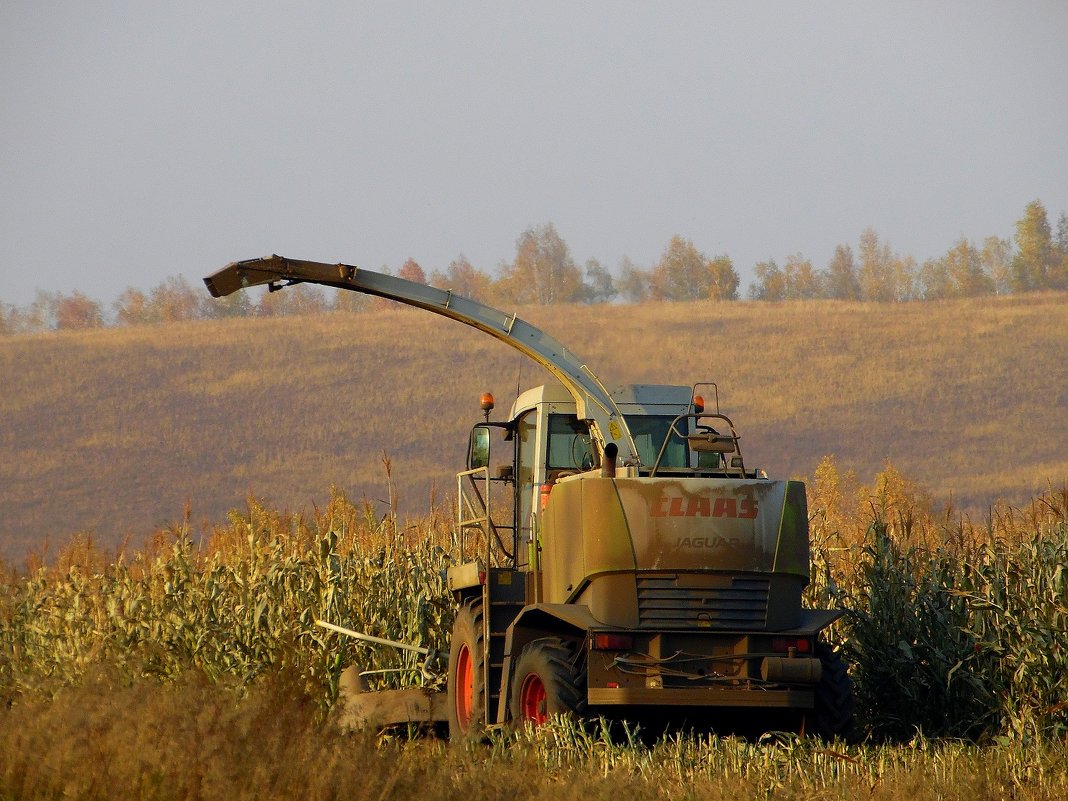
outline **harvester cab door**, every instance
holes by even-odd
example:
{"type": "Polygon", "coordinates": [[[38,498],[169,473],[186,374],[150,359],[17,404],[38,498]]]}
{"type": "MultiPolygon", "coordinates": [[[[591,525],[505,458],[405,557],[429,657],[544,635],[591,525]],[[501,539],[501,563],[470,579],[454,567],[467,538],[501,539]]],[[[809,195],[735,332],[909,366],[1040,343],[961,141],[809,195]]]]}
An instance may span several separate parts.
{"type": "Polygon", "coordinates": [[[535,498],[538,488],[536,472],[538,461],[537,410],[531,409],[519,416],[515,422],[515,440],[516,446],[515,467],[515,506],[516,550],[517,568],[535,570],[537,562],[537,552],[535,512],[536,508],[535,498]]]}

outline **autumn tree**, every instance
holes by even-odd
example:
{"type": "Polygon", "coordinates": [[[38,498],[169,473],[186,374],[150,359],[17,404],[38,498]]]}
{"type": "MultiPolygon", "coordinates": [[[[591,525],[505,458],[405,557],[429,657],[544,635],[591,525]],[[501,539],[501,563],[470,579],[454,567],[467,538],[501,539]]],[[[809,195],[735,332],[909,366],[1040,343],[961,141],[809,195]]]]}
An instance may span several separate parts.
{"type": "Polygon", "coordinates": [[[27,309],[23,310],[11,307],[4,314],[3,329],[13,333],[26,333],[49,330],[74,330],[101,327],[105,322],[102,305],[78,290],[68,294],[38,290],[34,300],[27,309]]]}
{"type": "Polygon", "coordinates": [[[710,260],[689,241],[676,234],[653,269],[650,278],[650,292],[653,299],[677,301],[703,299],[728,300],[737,299],[739,279],[730,259],[723,255],[710,260]]]}
{"type": "Polygon", "coordinates": [[[754,273],[756,277],[756,281],[750,284],[748,294],[750,299],[775,302],[784,300],[786,296],[786,277],[773,258],[772,259],[757,263],[754,267],[754,273]]]}
{"type": "Polygon", "coordinates": [[[246,317],[254,314],[254,306],[249,293],[244,291],[233,293],[227,296],[219,298],[208,298],[203,309],[204,316],[213,319],[224,319],[246,317]]]}
{"type": "Polygon", "coordinates": [[[1058,220],[1057,231],[1053,246],[1053,257],[1050,272],[1050,279],[1049,283],[1051,288],[1063,290],[1068,289],[1068,214],[1062,213],[1058,220]]]}
{"type": "Polygon", "coordinates": [[[706,297],[711,278],[705,256],[689,241],[676,234],[653,269],[651,279],[651,294],[654,299],[676,301],[697,299],[706,297]]]}
{"type": "Polygon", "coordinates": [[[519,236],[516,243],[516,255],[513,262],[504,266],[500,283],[501,291],[513,302],[545,305],[580,300],[583,285],[580,272],[571,256],[567,245],[550,222],[541,226],[528,229],[519,236]]]}
{"type": "Polygon", "coordinates": [[[12,304],[0,302],[0,335],[10,335],[24,333],[28,333],[39,330],[43,330],[43,326],[39,325],[33,318],[31,312],[12,304]]]}
{"type": "Polygon", "coordinates": [[[787,257],[783,267],[787,299],[796,299],[805,300],[819,298],[821,289],[820,278],[811,261],[798,252],[787,257]]]}
{"type": "Polygon", "coordinates": [[[838,245],[823,277],[824,295],[837,300],[859,300],[861,291],[857,273],[856,263],[852,249],[848,244],[838,245]]]}
{"type": "Polygon", "coordinates": [[[755,265],[754,271],[758,281],[749,286],[750,299],[773,301],[807,299],[820,297],[821,279],[811,262],[800,254],[794,254],[787,257],[784,265],[781,269],[773,259],[755,265]]]}
{"type": "Polygon", "coordinates": [[[34,299],[26,310],[23,316],[25,323],[25,331],[32,332],[56,329],[56,311],[60,294],[56,292],[50,292],[38,289],[34,299]]]}
{"type": "Polygon", "coordinates": [[[710,276],[710,281],[707,298],[711,300],[737,300],[740,278],[734,267],[731,259],[725,255],[720,255],[715,257],[708,262],[708,268],[710,276]]]}
{"type": "Polygon", "coordinates": [[[609,270],[596,259],[592,258],[585,263],[585,277],[582,295],[583,302],[593,304],[611,302],[618,294],[613,277],[609,270]]]}
{"type": "Polygon", "coordinates": [[[993,293],[993,282],[983,269],[981,254],[967,239],[962,237],[954,247],[950,249],[944,257],[954,297],[972,297],[993,293]]]}
{"type": "Polygon", "coordinates": [[[999,295],[1009,293],[1012,285],[1012,266],[1013,256],[1011,243],[1007,240],[1001,239],[995,236],[989,236],[984,240],[982,249],[980,253],[980,260],[984,272],[990,280],[994,292],[999,295]]]}
{"type": "Polygon", "coordinates": [[[445,272],[434,271],[430,278],[430,284],[440,289],[450,290],[456,294],[472,300],[483,302],[488,299],[490,287],[492,280],[489,275],[473,266],[462,253],[458,258],[452,261],[445,272]]]}
{"type": "Polygon", "coordinates": [[[939,300],[951,297],[953,293],[953,287],[945,258],[926,260],[919,271],[918,280],[920,297],[926,300],[939,300]]]}
{"type": "Polygon", "coordinates": [[[888,302],[896,299],[896,290],[894,255],[889,245],[879,241],[878,235],[873,228],[867,228],[861,235],[858,246],[860,261],[858,275],[861,299],[869,301],[888,302]]]}
{"type": "Polygon", "coordinates": [[[194,319],[201,316],[201,304],[204,297],[203,293],[195,291],[183,275],[170,277],[151,290],[148,301],[150,316],[153,322],[163,323],[194,319]]]}
{"type": "Polygon", "coordinates": [[[103,314],[100,303],[90,298],[77,290],[68,295],[60,295],[56,296],[55,317],[55,327],[59,330],[75,330],[101,327],[104,323],[103,314]]]}
{"type": "Polygon", "coordinates": [[[354,291],[346,290],[339,290],[336,294],[334,301],[329,310],[342,313],[357,313],[369,310],[372,306],[372,297],[366,294],[354,291]]]}
{"type": "Polygon", "coordinates": [[[324,289],[319,286],[305,284],[289,288],[285,291],[294,293],[293,304],[293,313],[300,315],[320,314],[331,309],[331,305],[328,300],[324,289]]]}
{"type": "Polygon", "coordinates": [[[1046,288],[1049,282],[1049,273],[1055,262],[1055,254],[1046,209],[1040,200],[1034,200],[1026,207],[1024,217],[1017,221],[1015,239],[1017,252],[1012,264],[1012,275],[1011,282],[1013,290],[1017,292],[1035,291],[1046,288]]]}
{"type": "Polygon", "coordinates": [[[326,311],[329,307],[324,292],[317,286],[300,285],[290,286],[274,292],[264,292],[255,308],[255,315],[267,317],[291,316],[317,314],[326,311]]]}
{"type": "Polygon", "coordinates": [[[918,268],[915,260],[911,255],[902,256],[895,253],[892,265],[894,289],[894,299],[901,302],[913,300],[918,298],[917,277],[918,268]]]}
{"type": "Polygon", "coordinates": [[[649,299],[651,273],[639,267],[633,263],[629,257],[624,256],[621,261],[619,278],[615,281],[615,285],[624,301],[631,303],[640,303],[649,299]]]}
{"type": "Polygon", "coordinates": [[[413,258],[408,258],[398,271],[398,277],[415,283],[426,284],[428,280],[423,269],[413,258]]]}
{"type": "MultiPolygon", "coordinates": [[[[113,307],[116,323],[120,325],[128,325],[149,324],[157,321],[152,318],[149,300],[144,291],[128,286],[113,303],[113,307]]],[[[235,293],[242,295],[246,293],[235,293]]]]}

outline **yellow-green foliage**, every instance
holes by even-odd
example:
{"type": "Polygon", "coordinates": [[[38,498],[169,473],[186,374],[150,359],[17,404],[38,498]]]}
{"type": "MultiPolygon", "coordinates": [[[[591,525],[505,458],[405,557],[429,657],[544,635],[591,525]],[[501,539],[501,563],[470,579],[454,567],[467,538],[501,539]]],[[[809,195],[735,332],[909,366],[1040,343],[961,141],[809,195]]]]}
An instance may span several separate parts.
{"type": "Polygon", "coordinates": [[[861,716],[869,733],[882,737],[907,738],[918,730],[934,736],[983,737],[998,732],[1016,738],[1068,733],[1068,619],[1068,488],[1047,491],[1021,510],[998,504],[985,524],[977,526],[964,519],[932,516],[926,493],[889,464],[870,487],[858,486],[854,477],[840,474],[833,460],[824,460],[811,484],[813,580],[807,592],[811,605],[843,608],[847,612],[834,631],[852,665],[861,716]]]}
{"type": "Polygon", "coordinates": [[[441,649],[451,624],[452,614],[442,575],[449,562],[449,536],[434,517],[414,531],[398,531],[393,518],[377,519],[368,507],[357,508],[335,491],[329,504],[311,520],[270,511],[252,500],[245,514],[232,513],[229,522],[199,547],[181,529],[154,554],[139,553],[94,570],[91,557],[45,569],[5,582],[0,615],[0,684],[7,695],[35,687],[77,682],[94,664],[112,665],[127,675],[147,675],[169,680],[194,669],[213,679],[228,677],[246,683],[261,675],[282,671],[296,675],[326,703],[333,698],[343,661],[363,662],[379,669],[406,669],[405,674],[387,673],[381,679],[391,683],[418,681],[417,663],[403,652],[382,648],[376,653],[314,625],[317,618],[383,637],[441,649]]]}
{"type": "MultiPolygon", "coordinates": [[[[379,636],[446,651],[453,610],[442,577],[456,550],[444,514],[401,529],[391,514],[379,519],[369,504],[354,505],[335,490],[328,504],[309,518],[271,511],[255,501],[196,546],[180,527],[154,550],[110,562],[86,547],[71,548],[60,564],[5,581],[0,598],[0,691],[9,698],[77,683],[96,666],[105,665],[128,677],[153,676],[168,682],[194,671],[212,680],[248,684],[266,675],[292,675],[325,708],[336,698],[338,673],[348,662],[387,672],[376,680],[395,686],[425,681],[418,658],[404,652],[361,644],[314,626],[316,617],[379,636]]],[[[947,523],[924,512],[921,492],[890,466],[869,488],[856,491],[877,513],[864,520],[856,509],[813,507],[813,579],[807,601],[814,607],[841,606],[847,613],[831,632],[852,662],[863,728],[877,738],[908,739],[918,730],[929,736],[1027,739],[1068,733],[1068,703],[1062,677],[1068,674],[1068,570],[1068,491],[1045,493],[1025,513],[1000,510],[987,527],[947,523]]],[[[833,464],[825,462],[815,492],[843,484],[833,464]]]]}

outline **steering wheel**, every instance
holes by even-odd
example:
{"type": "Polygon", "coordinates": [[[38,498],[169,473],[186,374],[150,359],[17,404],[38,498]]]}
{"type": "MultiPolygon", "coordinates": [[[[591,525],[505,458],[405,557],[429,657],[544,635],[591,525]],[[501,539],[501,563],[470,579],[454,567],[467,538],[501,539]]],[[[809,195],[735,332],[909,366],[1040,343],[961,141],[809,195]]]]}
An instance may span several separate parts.
{"type": "Polygon", "coordinates": [[[586,471],[593,468],[592,442],[590,437],[579,434],[577,434],[572,438],[571,447],[571,463],[581,470],[586,471]]]}

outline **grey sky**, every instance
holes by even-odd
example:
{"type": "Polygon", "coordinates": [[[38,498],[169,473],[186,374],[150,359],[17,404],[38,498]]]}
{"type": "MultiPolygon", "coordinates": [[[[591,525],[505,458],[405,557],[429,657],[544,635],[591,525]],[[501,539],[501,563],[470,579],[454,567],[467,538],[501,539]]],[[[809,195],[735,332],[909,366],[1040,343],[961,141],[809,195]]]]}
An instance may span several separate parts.
{"type": "Polygon", "coordinates": [[[269,254],[395,267],[412,256],[428,270],[444,267],[461,252],[484,269],[513,257],[515,237],[532,225],[553,221],[579,262],[594,256],[615,270],[623,255],[648,267],[678,232],[707,253],[731,255],[747,285],[754,262],[800,252],[824,267],[837,243],[853,243],[869,224],[896,250],[923,259],[943,254],[960,237],[1010,236],[1028,201],[1042,199],[1053,222],[1068,206],[1068,2],[720,3],[429,3],[0,2],[0,299],[24,305],[37,289],[82,291],[109,302],[128,284],[148,289],[174,273],[196,280],[229,261],[269,254]]]}

